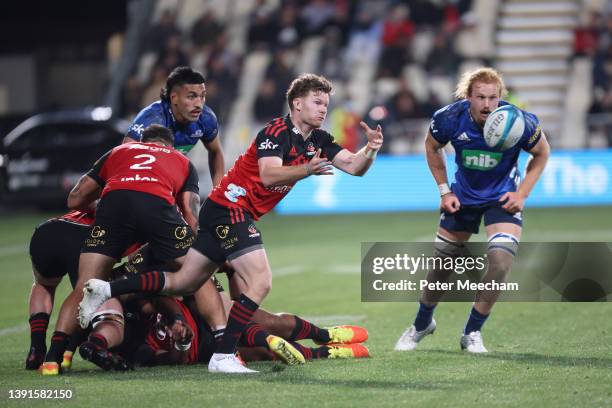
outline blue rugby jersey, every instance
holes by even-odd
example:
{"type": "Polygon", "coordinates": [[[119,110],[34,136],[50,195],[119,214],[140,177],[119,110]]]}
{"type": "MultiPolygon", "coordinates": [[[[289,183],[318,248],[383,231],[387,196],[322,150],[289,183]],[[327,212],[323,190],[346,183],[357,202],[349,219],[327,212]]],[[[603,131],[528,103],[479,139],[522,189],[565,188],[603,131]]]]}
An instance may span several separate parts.
{"type": "Polygon", "coordinates": [[[137,141],[141,140],[142,133],[145,128],[152,124],[158,124],[168,128],[174,133],[174,148],[185,154],[191,150],[200,139],[205,143],[211,142],[218,135],[218,123],[217,118],[212,109],[205,105],[197,121],[184,124],[178,123],[174,117],[169,104],[164,101],[157,101],[140,111],[136,117],[128,130],[127,135],[137,141]]]}
{"type": "MultiPolygon", "coordinates": [[[[451,143],[456,152],[455,161],[457,165],[455,180],[451,188],[463,205],[478,205],[497,200],[506,192],[515,191],[520,180],[520,173],[517,166],[517,162],[521,149],[528,151],[536,145],[541,136],[541,130],[538,119],[534,114],[522,110],[525,120],[525,129],[522,137],[516,145],[505,151],[498,151],[488,146],[485,142],[483,135],[483,128],[472,119],[469,110],[470,103],[465,99],[446,106],[437,111],[433,116],[429,131],[433,138],[441,144],[451,143]]],[[[500,101],[500,106],[509,104],[504,101],[500,101]]]]}

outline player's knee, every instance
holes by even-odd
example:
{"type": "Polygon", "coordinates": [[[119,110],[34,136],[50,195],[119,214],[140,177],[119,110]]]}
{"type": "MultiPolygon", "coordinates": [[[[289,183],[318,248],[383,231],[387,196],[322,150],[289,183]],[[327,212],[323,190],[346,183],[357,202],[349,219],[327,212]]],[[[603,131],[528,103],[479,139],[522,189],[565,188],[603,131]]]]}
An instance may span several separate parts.
{"type": "Polygon", "coordinates": [[[464,247],[464,244],[451,239],[438,233],[434,241],[435,255],[439,257],[456,257],[460,255],[464,247]]]}
{"type": "Polygon", "coordinates": [[[519,239],[515,236],[511,234],[507,233],[500,233],[502,232],[493,234],[488,240],[488,247],[487,251],[489,256],[498,252],[509,254],[513,257],[515,256],[518,250],[519,243],[519,239]]]}

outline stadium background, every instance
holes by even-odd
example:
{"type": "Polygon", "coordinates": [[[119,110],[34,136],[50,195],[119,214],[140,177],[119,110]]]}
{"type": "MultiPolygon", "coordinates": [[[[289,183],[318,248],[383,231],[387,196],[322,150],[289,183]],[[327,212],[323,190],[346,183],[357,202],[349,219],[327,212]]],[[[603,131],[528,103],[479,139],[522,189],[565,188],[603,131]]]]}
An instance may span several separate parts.
{"type": "MultiPolygon", "coordinates": [[[[320,72],[333,80],[336,90],[325,126],[349,149],[362,144],[356,118],[383,125],[386,151],[366,177],[355,181],[340,174],[332,178],[311,178],[299,184],[274,213],[260,222],[272,263],[275,287],[265,306],[274,311],[287,310],[309,316],[322,324],[358,323],[370,328],[373,360],[349,362],[321,362],[276,373],[276,366],[262,364],[265,375],[248,381],[208,376],[201,367],[141,370],[127,376],[106,375],[77,360],[74,373],[52,381],[22,370],[27,344],[27,296],[30,279],[27,241],[37,223],[51,216],[0,204],[0,268],[3,280],[0,299],[0,390],[5,403],[8,388],[70,388],[76,391],[75,405],[101,405],[97,398],[116,403],[135,397],[156,407],[180,393],[185,405],[230,400],[247,391],[256,403],[336,406],[362,404],[395,405],[403,402],[463,406],[476,402],[505,405],[582,405],[587,401],[603,406],[610,404],[612,324],[609,304],[500,304],[485,332],[485,340],[497,351],[487,358],[470,360],[457,352],[457,338],[469,306],[461,304],[446,305],[438,317],[441,329],[420,355],[396,355],[389,350],[414,313],[412,304],[363,304],[359,302],[359,242],[364,241],[410,241],[431,239],[436,221],[437,195],[422,154],[422,140],[432,111],[449,102],[459,73],[482,64],[493,65],[503,73],[511,91],[511,100],[538,115],[554,149],[550,164],[527,204],[526,223],[524,241],[612,241],[612,152],[612,11],[608,1],[544,0],[531,2],[514,0],[308,1],[135,0],[85,4],[22,2],[2,5],[0,20],[0,137],[34,113],[92,106],[110,106],[114,116],[129,120],[139,109],[156,99],[168,73],[175,65],[190,64],[207,76],[208,103],[217,114],[228,167],[244,149],[262,123],[286,110],[283,93],[292,77],[301,72],[320,72]]],[[[202,192],[210,189],[204,153],[199,145],[190,155],[200,171],[202,192]]],[[[67,292],[64,282],[55,305],[67,292]]]]}

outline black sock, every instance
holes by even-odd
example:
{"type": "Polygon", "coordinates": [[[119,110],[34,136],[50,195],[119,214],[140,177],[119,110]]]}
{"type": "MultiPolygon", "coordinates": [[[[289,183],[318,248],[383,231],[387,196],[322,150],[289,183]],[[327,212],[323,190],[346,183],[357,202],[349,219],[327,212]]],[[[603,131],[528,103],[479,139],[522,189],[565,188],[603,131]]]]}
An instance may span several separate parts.
{"type": "Polygon", "coordinates": [[[64,351],[66,350],[66,347],[70,340],[70,336],[64,332],[56,331],[53,334],[49,350],[45,358],[45,362],[56,362],[60,364],[63,358],[64,351]]]}
{"type": "Polygon", "coordinates": [[[163,271],[153,271],[137,275],[131,275],[126,279],[122,279],[111,282],[110,285],[111,297],[115,297],[123,294],[139,292],[140,293],[156,293],[162,290],[165,284],[165,276],[163,271]]]}
{"type": "Polygon", "coordinates": [[[32,314],[29,319],[30,330],[31,338],[31,346],[37,349],[42,351],[42,353],[46,353],[46,335],[49,322],[50,315],[41,311],[40,313],[32,314]]]}
{"type": "Polygon", "coordinates": [[[263,329],[261,325],[253,322],[249,322],[244,331],[240,340],[240,344],[246,346],[254,347],[255,346],[268,347],[266,339],[269,335],[269,333],[263,329]]]}
{"type": "Polygon", "coordinates": [[[299,343],[295,342],[290,342],[304,357],[307,360],[326,358],[329,356],[328,347],[324,346],[316,348],[312,348],[304,346],[299,343]]]}
{"type": "Polygon", "coordinates": [[[67,345],[66,350],[71,352],[74,353],[76,349],[82,342],[84,338],[84,332],[79,331],[79,332],[71,336],[70,340],[67,345]]]}
{"type": "Polygon", "coordinates": [[[297,316],[294,316],[295,320],[295,327],[290,336],[289,340],[295,340],[310,339],[315,340],[322,343],[326,343],[330,341],[329,332],[325,329],[320,328],[317,326],[297,316]]]}
{"type": "Polygon", "coordinates": [[[231,354],[235,352],[238,341],[248,323],[249,323],[253,314],[258,309],[259,305],[245,295],[241,293],[239,300],[234,302],[229,315],[224,335],[217,350],[218,353],[227,354],[231,354]]]}

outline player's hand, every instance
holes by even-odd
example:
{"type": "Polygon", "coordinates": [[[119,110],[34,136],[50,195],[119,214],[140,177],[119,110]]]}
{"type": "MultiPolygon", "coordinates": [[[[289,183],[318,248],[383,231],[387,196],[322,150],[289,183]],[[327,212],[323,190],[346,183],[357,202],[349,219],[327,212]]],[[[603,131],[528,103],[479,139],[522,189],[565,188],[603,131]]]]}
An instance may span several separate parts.
{"type": "Polygon", "coordinates": [[[383,138],[382,129],[380,125],[377,126],[376,130],[371,129],[365,122],[361,121],[360,125],[365,132],[368,140],[368,145],[370,149],[377,151],[382,147],[384,136],[383,138]]]}
{"type": "Polygon", "coordinates": [[[501,206],[504,210],[512,214],[514,214],[523,210],[525,201],[525,197],[524,197],[517,192],[507,192],[498,200],[501,202],[506,202],[501,206]]]}
{"type": "Polygon", "coordinates": [[[451,214],[456,212],[460,209],[461,205],[459,200],[454,193],[451,192],[446,194],[441,197],[441,203],[440,208],[444,211],[451,214]]]}
{"type": "Polygon", "coordinates": [[[193,333],[191,329],[184,321],[180,320],[175,320],[170,329],[169,332],[170,337],[177,343],[188,343],[191,339],[193,337],[193,333]]]}
{"type": "Polygon", "coordinates": [[[320,156],[323,149],[318,149],[313,157],[306,165],[307,175],[333,175],[333,171],[332,164],[327,158],[321,158],[320,156]]]}

